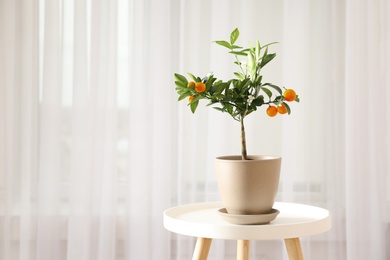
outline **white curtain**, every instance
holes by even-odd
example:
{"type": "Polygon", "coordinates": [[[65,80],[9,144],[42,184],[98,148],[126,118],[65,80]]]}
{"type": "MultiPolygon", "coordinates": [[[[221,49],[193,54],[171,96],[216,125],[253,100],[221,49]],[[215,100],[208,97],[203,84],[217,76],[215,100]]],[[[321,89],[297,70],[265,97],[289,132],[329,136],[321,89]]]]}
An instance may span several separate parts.
{"type": "MultiPolygon", "coordinates": [[[[269,118],[260,112],[248,118],[247,127],[248,149],[251,154],[280,154],[283,158],[282,173],[278,200],[322,206],[332,211],[333,227],[328,233],[301,239],[305,259],[338,259],[343,260],[390,259],[390,107],[387,101],[390,97],[390,3],[385,0],[336,0],[320,1],[298,0],[257,1],[155,0],[143,1],[111,0],[0,0],[0,259],[8,260],[173,259],[190,259],[195,238],[174,234],[163,229],[162,212],[169,207],[187,203],[219,200],[212,160],[218,155],[239,153],[239,127],[229,116],[200,105],[194,116],[184,102],[177,102],[172,73],[191,73],[202,75],[212,71],[221,78],[232,77],[234,65],[224,49],[212,44],[214,40],[226,39],[235,27],[241,30],[240,44],[259,39],[263,43],[278,41],[273,49],[278,55],[263,73],[267,81],[296,89],[302,102],[292,106],[292,116],[269,118]]],[[[259,259],[287,259],[282,241],[252,241],[251,257],[259,259]]],[[[211,246],[210,259],[235,259],[234,241],[215,240],[211,246]]]]}
{"type": "Polygon", "coordinates": [[[346,113],[346,140],[345,144],[346,154],[346,219],[347,255],[353,259],[390,259],[390,161],[390,107],[387,101],[390,97],[390,3],[386,1],[362,1],[358,3],[348,1],[346,7],[346,51],[345,55],[346,93],[345,105],[346,113]]]}

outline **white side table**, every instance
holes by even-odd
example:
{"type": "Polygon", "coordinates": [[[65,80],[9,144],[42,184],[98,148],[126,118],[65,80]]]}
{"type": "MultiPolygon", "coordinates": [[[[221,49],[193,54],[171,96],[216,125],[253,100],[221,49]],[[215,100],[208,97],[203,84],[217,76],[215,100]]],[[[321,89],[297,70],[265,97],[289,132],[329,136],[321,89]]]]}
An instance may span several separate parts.
{"type": "Polygon", "coordinates": [[[331,227],[331,217],[328,210],[321,208],[307,205],[291,203],[277,202],[274,204],[274,208],[279,210],[280,214],[271,223],[263,225],[235,225],[224,221],[218,213],[218,210],[224,206],[221,202],[209,202],[207,203],[199,203],[189,204],[171,208],[164,211],[164,227],[168,230],[179,234],[197,237],[197,241],[192,260],[199,260],[207,259],[208,253],[211,245],[212,239],[225,239],[238,240],[237,247],[237,259],[243,260],[249,258],[249,252],[250,240],[265,240],[284,239],[288,254],[290,260],[301,260],[303,257],[299,238],[301,237],[314,235],[328,231],[331,227]]]}

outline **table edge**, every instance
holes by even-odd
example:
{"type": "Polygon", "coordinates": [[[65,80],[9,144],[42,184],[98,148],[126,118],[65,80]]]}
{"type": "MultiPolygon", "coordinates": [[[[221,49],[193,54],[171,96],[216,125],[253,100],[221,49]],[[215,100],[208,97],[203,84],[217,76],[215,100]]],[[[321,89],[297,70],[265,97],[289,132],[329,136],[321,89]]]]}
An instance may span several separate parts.
{"type": "Polygon", "coordinates": [[[203,202],[199,203],[186,204],[170,208],[164,211],[164,227],[169,231],[183,235],[199,237],[222,239],[234,239],[257,240],[266,240],[281,239],[310,236],[326,232],[330,229],[332,224],[330,212],[323,208],[304,204],[284,202],[276,202],[278,203],[311,207],[323,210],[327,212],[327,216],[321,219],[302,223],[273,225],[237,225],[226,223],[218,225],[206,223],[193,223],[189,224],[188,221],[173,218],[167,214],[170,210],[179,209],[180,207],[193,206],[208,206],[208,208],[219,207],[222,202],[203,202]]]}

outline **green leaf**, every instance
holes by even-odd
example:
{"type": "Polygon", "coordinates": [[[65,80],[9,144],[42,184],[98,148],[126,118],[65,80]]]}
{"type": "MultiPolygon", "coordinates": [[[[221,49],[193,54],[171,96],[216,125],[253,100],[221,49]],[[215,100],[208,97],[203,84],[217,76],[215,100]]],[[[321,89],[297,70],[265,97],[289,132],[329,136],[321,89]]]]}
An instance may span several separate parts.
{"type": "Polygon", "coordinates": [[[220,83],[213,85],[210,90],[211,93],[213,93],[212,95],[217,98],[219,97],[219,93],[220,94],[227,88],[228,88],[229,85],[226,83],[220,83]]]}
{"type": "Polygon", "coordinates": [[[264,87],[260,88],[267,94],[270,99],[272,96],[272,92],[268,89],[264,87]]]}
{"type": "Polygon", "coordinates": [[[252,105],[258,106],[262,106],[264,103],[264,97],[262,96],[260,96],[258,97],[252,101],[252,105]]]}
{"type": "Polygon", "coordinates": [[[186,88],[180,88],[182,89],[177,89],[177,93],[180,95],[181,95],[185,93],[191,93],[190,89],[186,88]]]}
{"type": "Polygon", "coordinates": [[[175,83],[178,89],[179,88],[186,88],[187,87],[183,82],[176,80],[175,83]]]}
{"type": "Polygon", "coordinates": [[[241,80],[244,80],[245,79],[245,75],[243,73],[239,72],[234,72],[234,75],[237,75],[235,76],[241,80]]]}
{"type": "Polygon", "coordinates": [[[243,48],[243,47],[236,45],[231,45],[231,49],[236,49],[243,48]]]}
{"type": "Polygon", "coordinates": [[[254,52],[254,49],[252,43],[249,41],[248,40],[249,50],[252,52],[254,52]]]}
{"type": "Polygon", "coordinates": [[[268,53],[268,47],[267,47],[264,52],[262,58],[264,60],[268,53]]]}
{"type": "Polygon", "coordinates": [[[239,36],[239,32],[238,28],[237,28],[233,30],[230,35],[230,43],[233,45],[238,38],[239,36]]]}
{"type": "Polygon", "coordinates": [[[264,57],[264,55],[262,61],[260,65],[262,67],[263,67],[269,62],[273,59],[274,59],[276,55],[274,52],[273,54],[269,54],[264,57]]]}
{"type": "Polygon", "coordinates": [[[190,102],[196,102],[204,98],[202,95],[196,95],[195,98],[190,102]]]}
{"type": "Polygon", "coordinates": [[[212,107],[215,109],[221,112],[225,112],[222,108],[218,107],[212,107]]]}
{"type": "Polygon", "coordinates": [[[181,94],[178,99],[178,101],[180,101],[192,95],[191,94],[190,92],[186,92],[182,94],[181,94]]]}
{"type": "Polygon", "coordinates": [[[281,88],[275,85],[269,83],[265,83],[265,84],[262,85],[265,86],[269,86],[276,90],[281,96],[283,93],[281,88]]]}
{"type": "Polygon", "coordinates": [[[245,78],[244,80],[240,81],[238,81],[236,86],[241,90],[241,93],[243,93],[245,97],[249,94],[244,92],[250,87],[250,83],[251,83],[249,78],[245,78]]]}
{"type": "Polygon", "coordinates": [[[230,51],[232,52],[228,52],[235,55],[246,56],[247,56],[247,53],[242,51],[236,52],[238,51],[230,51]]]}
{"type": "Polygon", "coordinates": [[[274,44],[277,44],[279,42],[272,42],[270,43],[269,43],[261,47],[262,49],[274,44]]]}
{"type": "Polygon", "coordinates": [[[215,41],[215,43],[217,43],[219,45],[223,46],[227,48],[232,49],[232,47],[230,43],[226,41],[215,41]]]}
{"type": "Polygon", "coordinates": [[[187,73],[192,80],[192,81],[197,82],[201,81],[200,80],[199,78],[188,72],[187,73]]]}
{"type": "Polygon", "coordinates": [[[177,73],[175,73],[174,76],[177,81],[183,82],[186,87],[188,83],[188,82],[186,78],[182,75],[177,73]]]}
{"type": "Polygon", "coordinates": [[[198,106],[199,102],[199,100],[195,101],[195,99],[189,104],[190,106],[191,112],[194,113],[195,113],[196,110],[198,106]]]}
{"type": "Polygon", "coordinates": [[[274,100],[274,104],[279,105],[281,104],[284,99],[285,98],[281,95],[282,96],[277,96],[274,100]]]}
{"type": "Polygon", "coordinates": [[[217,101],[219,100],[209,100],[211,101],[207,104],[205,105],[207,106],[211,106],[219,102],[217,101]]]}
{"type": "Polygon", "coordinates": [[[212,76],[208,78],[206,84],[206,90],[210,90],[210,89],[215,81],[217,79],[212,76]]]}
{"type": "Polygon", "coordinates": [[[291,111],[290,107],[289,106],[286,102],[283,102],[284,106],[285,105],[288,115],[290,115],[291,111]]]}
{"type": "Polygon", "coordinates": [[[260,57],[261,47],[259,42],[257,39],[256,43],[256,47],[255,52],[256,50],[256,54],[255,57],[256,55],[256,59],[257,61],[260,57]]]}
{"type": "Polygon", "coordinates": [[[233,112],[233,107],[228,103],[223,104],[224,107],[229,114],[232,114],[233,112]]]}
{"type": "Polygon", "coordinates": [[[247,69],[250,75],[252,80],[255,78],[256,70],[256,61],[255,61],[252,53],[248,53],[247,58],[248,58],[247,69]]]}

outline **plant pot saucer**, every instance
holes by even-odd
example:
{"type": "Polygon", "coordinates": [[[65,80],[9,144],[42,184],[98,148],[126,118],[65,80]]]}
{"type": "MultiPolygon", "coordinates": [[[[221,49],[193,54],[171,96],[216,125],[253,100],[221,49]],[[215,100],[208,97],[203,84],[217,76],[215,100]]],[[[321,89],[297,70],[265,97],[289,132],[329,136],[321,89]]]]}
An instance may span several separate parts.
{"type": "Polygon", "coordinates": [[[226,209],[227,208],[222,208],[218,209],[218,214],[226,221],[232,224],[243,225],[254,225],[267,224],[274,220],[280,212],[279,210],[275,209],[271,209],[270,213],[254,215],[229,214],[226,209]]]}

